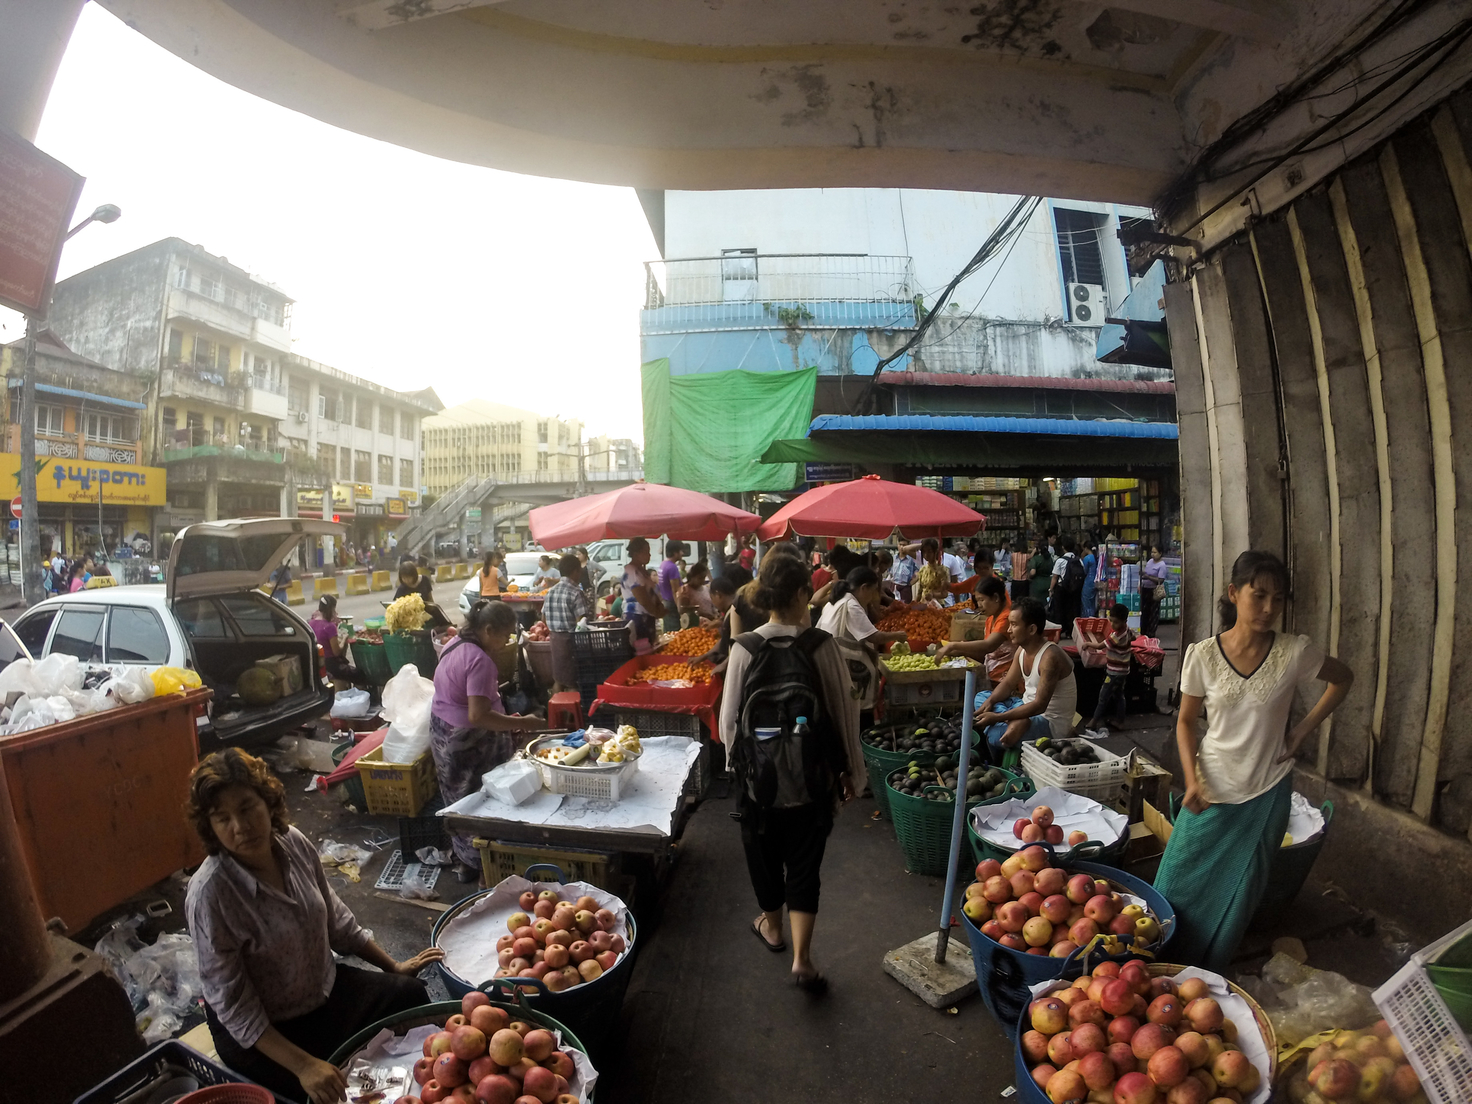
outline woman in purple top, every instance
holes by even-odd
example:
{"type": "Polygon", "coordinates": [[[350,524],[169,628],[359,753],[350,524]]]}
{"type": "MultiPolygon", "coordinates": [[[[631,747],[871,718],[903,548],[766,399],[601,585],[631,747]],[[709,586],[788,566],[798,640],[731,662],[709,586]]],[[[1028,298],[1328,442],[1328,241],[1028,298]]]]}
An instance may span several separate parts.
{"type": "Polygon", "coordinates": [[[682,585],[681,575],[678,560],[686,550],[682,541],[670,540],[665,543],[665,557],[659,568],[656,589],[665,606],[664,627],[666,631],[679,631],[679,615],[676,604],[675,595],[682,585]]]}
{"type": "MultiPolygon", "coordinates": [[[[474,604],[457,638],[441,652],[434,678],[434,695],[430,717],[431,748],[442,798],[448,805],[481,788],[483,774],[512,757],[518,747],[515,734],[543,728],[543,721],[537,717],[505,714],[499,691],[499,673],[490,652],[504,645],[516,626],[516,613],[506,602],[481,600],[474,604]]],[[[464,883],[480,877],[479,858],[467,835],[454,835],[451,840],[458,863],[456,877],[464,883]]]]}
{"type": "Polygon", "coordinates": [[[345,653],[345,647],[340,636],[336,612],[337,600],[335,595],[328,594],[322,597],[308,624],[323,652],[327,673],[332,679],[356,684],[362,680],[361,674],[349,661],[345,653]]]}

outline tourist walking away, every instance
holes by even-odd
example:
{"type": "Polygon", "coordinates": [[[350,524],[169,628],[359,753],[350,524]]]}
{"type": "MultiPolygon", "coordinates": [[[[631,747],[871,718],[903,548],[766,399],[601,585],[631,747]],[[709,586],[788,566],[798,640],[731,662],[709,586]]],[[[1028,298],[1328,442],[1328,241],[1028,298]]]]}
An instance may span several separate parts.
{"type": "MultiPolygon", "coordinates": [[[[442,797],[448,805],[481,788],[483,774],[514,756],[521,742],[517,735],[542,729],[544,722],[538,717],[506,714],[499,691],[500,675],[492,654],[503,646],[516,627],[515,611],[503,601],[477,600],[455,638],[440,654],[435,673],[430,722],[431,750],[442,797]]],[[[463,883],[480,877],[480,859],[468,835],[452,835],[452,845],[458,864],[455,875],[463,883]]]]}
{"type": "MultiPolygon", "coordinates": [[[[1095,710],[1086,728],[1087,733],[1099,738],[1107,737],[1109,728],[1121,728],[1126,714],[1126,688],[1132,665],[1132,645],[1137,635],[1128,627],[1129,608],[1121,603],[1114,603],[1109,612],[1110,629],[1105,635],[1101,650],[1105,653],[1105,680],[1101,687],[1095,710]],[[1112,705],[1117,715],[1105,725],[1107,714],[1112,705]]],[[[1085,650],[1090,650],[1088,645],[1084,645],[1085,650]]]]}
{"type": "Polygon", "coordinates": [[[398,962],[376,943],[334,891],[313,843],[289,822],[283,786],[262,760],[233,747],[207,756],[191,773],[186,812],[208,855],[189,881],[184,909],[202,984],[206,1019],[220,1062],[281,1098],[303,1104],[335,1104],[346,1096],[346,1077],[328,1058],[354,1034],[386,1017],[425,1005],[431,999],[417,972],[444,957],[441,949],[431,948],[398,962]],[[334,954],[359,957],[381,971],[369,971],[335,961],[334,954]]]}
{"type": "Polygon", "coordinates": [[[682,584],[679,561],[685,550],[683,543],[676,540],[670,540],[665,543],[664,558],[659,566],[656,584],[657,593],[664,606],[663,627],[666,631],[677,631],[680,627],[679,616],[675,595],[682,584]]]}
{"type": "Polygon", "coordinates": [[[879,653],[886,645],[908,640],[906,632],[882,632],[873,624],[879,607],[880,583],[877,573],[862,564],[851,569],[845,578],[835,582],[832,600],[824,608],[817,627],[832,636],[847,666],[853,695],[859,704],[861,729],[872,725],[879,678],[879,653]]]}
{"type": "MultiPolygon", "coordinates": [[[[1010,640],[1009,617],[1012,607],[1007,588],[1002,581],[993,575],[979,581],[974,598],[984,618],[982,639],[963,642],[949,642],[938,650],[935,657],[937,661],[950,657],[959,656],[982,662],[991,687],[998,687],[1010,669],[1016,649],[1010,640]]],[[[973,708],[981,708],[990,693],[984,690],[977,693],[973,708]]]]}
{"type": "Polygon", "coordinates": [[[581,584],[583,568],[576,554],[564,554],[557,565],[561,576],[548,592],[543,606],[543,619],[550,633],[550,647],[554,682],[553,693],[577,689],[578,683],[574,647],[574,635],[579,621],[591,615],[587,595],[581,584]]]}
{"type": "Polygon", "coordinates": [[[1073,635],[1074,620],[1080,615],[1086,572],[1083,562],[1078,558],[1075,541],[1071,536],[1062,539],[1064,554],[1054,563],[1049,580],[1049,617],[1061,626],[1061,635],[1069,638],[1073,635]]]}
{"type": "Polygon", "coordinates": [[[1141,565],[1140,574],[1141,614],[1141,636],[1158,638],[1159,617],[1161,600],[1164,594],[1164,581],[1168,573],[1168,565],[1164,562],[1161,550],[1158,546],[1151,546],[1149,560],[1141,565]]]}
{"type": "Polygon", "coordinates": [[[293,576],[289,563],[284,562],[270,575],[271,593],[271,598],[283,604],[287,604],[288,598],[288,590],[293,580],[293,576]]]}
{"type": "Polygon", "coordinates": [[[1033,597],[1018,602],[1009,615],[1009,635],[1016,651],[1011,668],[988,697],[974,719],[975,726],[986,734],[992,762],[1000,766],[1006,752],[1024,740],[1065,737],[1071,733],[1078,694],[1072,661],[1060,646],[1045,639],[1046,614],[1041,602],[1033,597]]]}
{"type": "Polygon", "coordinates": [[[1224,972],[1261,900],[1288,824],[1294,759],[1299,747],[1342,702],[1353,682],[1352,670],[1304,636],[1275,631],[1288,591],[1288,573],[1281,560],[1270,552],[1248,551],[1236,558],[1226,590],[1219,602],[1220,634],[1188,646],[1182,665],[1181,690],[1176,734],[1186,794],[1154,883],[1175,908],[1178,927],[1171,953],[1176,961],[1224,972]],[[1327,684],[1314,707],[1290,728],[1290,713],[1299,683],[1315,679],[1327,684]],[[1206,734],[1197,735],[1203,708],[1206,716],[1206,734]]]}
{"type": "Polygon", "coordinates": [[[1081,597],[1081,611],[1079,616],[1092,618],[1096,616],[1096,596],[1098,560],[1092,541],[1085,537],[1079,543],[1079,555],[1085,571],[1083,591],[1081,597]]]}
{"type": "Polygon", "coordinates": [[[769,952],[785,952],[781,908],[787,906],[792,945],[791,976],[798,987],[815,996],[826,991],[827,981],[814,963],[811,948],[819,902],[820,870],[827,839],[840,804],[855,796],[855,782],[865,771],[859,737],[859,711],[838,646],[825,631],[809,627],[811,584],[808,568],[799,556],[775,555],[762,559],[754,601],[769,616],[767,623],[734,639],[721,707],[720,733],[739,786],[738,813],[749,874],[761,913],[750,926],[753,934],[769,952]]]}
{"type": "Polygon", "coordinates": [[[650,557],[650,547],[646,538],[634,538],[628,544],[626,550],[627,563],[621,580],[622,614],[629,624],[632,643],[637,654],[645,654],[653,650],[657,642],[658,620],[663,616],[665,608],[654,581],[647,568],[650,557]]]}
{"type": "Polygon", "coordinates": [[[354,684],[361,682],[363,677],[347,658],[346,649],[337,614],[337,599],[335,595],[328,594],[322,597],[309,622],[317,643],[321,647],[328,676],[333,680],[354,684]]]}

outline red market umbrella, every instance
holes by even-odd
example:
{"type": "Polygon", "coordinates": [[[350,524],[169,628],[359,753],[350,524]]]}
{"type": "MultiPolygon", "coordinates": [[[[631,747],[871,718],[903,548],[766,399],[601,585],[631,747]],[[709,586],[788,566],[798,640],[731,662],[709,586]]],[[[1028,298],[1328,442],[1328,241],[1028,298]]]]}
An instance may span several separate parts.
{"type": "Polygon", "coordinates": [[[666,536],[680,540],[717,541],[734,532],[743,534],[753,532],[761,523],[760,517],[698,492],[640,481],[619,489],[530,510],[529,521],[532,535],[544,548],[555,549],[597,540],[666,536]]]}
{"type": "Polygon", "coordinates": [[[972,536],[985,525],[985,517],[941,493],[927,488],[883,480],[873,474],[860,479],[817,487],[792,500],[756,530],[761,540],[775,540],[790,532],[799,536],[884,540],[897,528],[906,539],[972,536]]]}

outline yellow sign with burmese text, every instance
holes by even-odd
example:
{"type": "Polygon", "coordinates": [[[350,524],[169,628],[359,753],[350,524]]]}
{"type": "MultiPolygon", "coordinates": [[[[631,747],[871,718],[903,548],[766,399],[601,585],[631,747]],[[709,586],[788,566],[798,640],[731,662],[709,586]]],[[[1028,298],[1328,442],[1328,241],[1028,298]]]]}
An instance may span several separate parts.
{"type": "MultiPolygon", "coordinates": [[[[103,505],[164,506],[167,502],[165,469],[147,466],[44,457],[36,459],[38,501],[45,503],[98,503],[100,494],[103,505]]],[[[14,453],[0,453],[0,487],[8,498],[18,495],[21,457],[14,453]]]]}

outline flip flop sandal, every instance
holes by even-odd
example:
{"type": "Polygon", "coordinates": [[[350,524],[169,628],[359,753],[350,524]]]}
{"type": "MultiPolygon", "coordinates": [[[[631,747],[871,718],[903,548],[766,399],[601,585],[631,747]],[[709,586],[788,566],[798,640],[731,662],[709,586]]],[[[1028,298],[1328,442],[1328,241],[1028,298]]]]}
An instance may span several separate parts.
{"type": "Polygon", "coordinates": [[[780,942],[777,944],[773,944],[762,934],[759,921],[752,923],[750,930],[767,950],[773,953],[785,953],[787,949],[785,942],[780,942]]]}
{"type": "Polygon", "coordinates": [[[806,977],[795,977],[795,983],[798,988],[812,996],[820,996],[826,994],[828,987],[828,983],[826,977],[820,973],[815,973],[806,977]]]}

